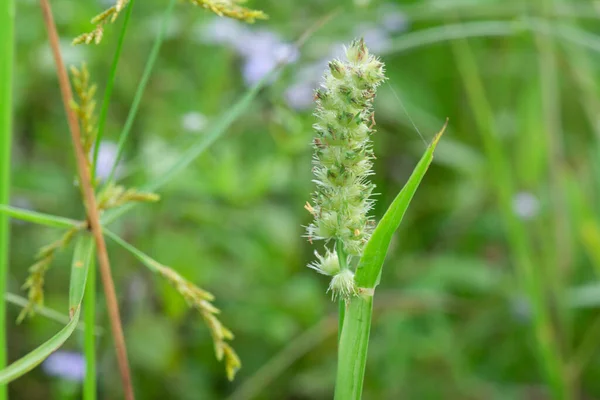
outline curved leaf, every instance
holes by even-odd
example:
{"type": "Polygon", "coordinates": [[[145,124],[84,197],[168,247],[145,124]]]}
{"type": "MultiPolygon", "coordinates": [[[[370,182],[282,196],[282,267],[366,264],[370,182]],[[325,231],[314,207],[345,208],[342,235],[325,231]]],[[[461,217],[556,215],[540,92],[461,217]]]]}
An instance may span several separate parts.
{"type": "Polygon", "coordinates": [[[377,226],[371,238],[366,246],[355,275],[355,280],[358,287],[369,289],[373,288],[377,285],[382,268],[391,240],[392,236],[399,226],[408,207],[421,181],[433,159],[433,154],[438,143],[447,125],[447,120],[446,123],[429,146],[414,170],[408,181],[390,206],[377,226]]]}
{"type": "Polygon", "coordinates": [[[77,326],[79,321],[81,307],[80,307],[86,280],[88,267],[94,248],[92,235],[86,234],[78,237],[75,248],[72,265],[72,273],[70,283],[70,310],[71,318],[68,324],[50,339],[37,348],[0,371],[0,384],[6,384],[18,378],[31,370],[37,366],[51,354],[63,345],[72,334],[77,326]]]}

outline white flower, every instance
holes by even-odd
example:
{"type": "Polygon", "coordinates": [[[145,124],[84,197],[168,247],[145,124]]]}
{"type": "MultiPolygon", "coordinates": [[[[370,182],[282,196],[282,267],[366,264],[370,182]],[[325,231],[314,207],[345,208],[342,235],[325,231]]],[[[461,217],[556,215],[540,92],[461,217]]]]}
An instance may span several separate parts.
{"type": "Polygon", "coordinates": [[[333,300],[340,299],[347,301],[353,296],[356,295],[357,291],[354,279],[354,273],[349,269],[344,269],[334,276],[331,281],[329,287],[328,291],[331,291],[333,300]]]}
{"type": "Polygon", "coordinates": [[[315,261],[309,264],[308,267],[313,269],[321,274],[331,276],[336,275],[340,270],[340,266],[338,256],[336,252],[332,252],[326,248],[326,253],[324,257],[322,256],[316,251],[314,253],[318,261],[315,261]]]}

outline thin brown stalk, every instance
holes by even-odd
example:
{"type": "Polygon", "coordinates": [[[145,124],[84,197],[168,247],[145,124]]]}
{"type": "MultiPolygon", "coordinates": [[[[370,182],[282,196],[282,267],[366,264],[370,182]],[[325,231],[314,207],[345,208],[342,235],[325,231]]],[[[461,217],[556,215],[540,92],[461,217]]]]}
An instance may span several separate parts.
{"type": "Polygon", "coordinates": [[[126,400],[134,400],[134,394],[127,356],[125,343],[114,284],[111,273],[108,255],[100,223],[96,200],[91,182],[90,167],[82,146],[80,130],[76,114],[70,106],[73,97],[66,69],[60,52],[58,36],[50,5],[48,0],[40,0],[45,24],[49,37],[50,44],[56,65],[63,103],[67,117],[76,157],[78,173],[83,194],[83,198],[91,230],[95,239],[100,269],[113,338],[125,396],[126,400]]]}

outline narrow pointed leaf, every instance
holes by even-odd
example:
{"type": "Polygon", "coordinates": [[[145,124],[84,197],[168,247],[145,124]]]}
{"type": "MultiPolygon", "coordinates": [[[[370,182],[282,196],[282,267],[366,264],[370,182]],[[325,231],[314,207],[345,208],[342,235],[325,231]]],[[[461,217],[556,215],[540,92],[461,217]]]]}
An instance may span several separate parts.
{"type": "Polygon", "coordinates": [[[109,230],[104,227],[103,233],[133,255],[143,264],[147,267],[153,272],[158,273],[160,264],[158,262],[135,247],[122,239],[116,234],[109,230]]]}
{"type": "Polygon", "coordinates": [[[366,246],[358,268],[356,272],[355,279],[357,286],[363,288],[373,288],[377,285],[379,276],[393,235],[399,226],[408,207],[421,181],[433,159],[433,155],[436,147],[446,127],[446,124],[442,129],[435,137],[418,163],[408,181],[390,206],[377,226],[372,236],[366,246]]]}
{"type": "Polygon", "coordinates": [[[94,248],[94,242],[93,237],[89,234],[81,236],[76,245],[73,257],[71,269],[71,278],[69,292],[69,312],[72,313],[81,305],[86,284],[87,276],[93,248],[94,248]]]}
{"type": "MultiPolygon", "coordinates": [[[[70,296],[71,318],[68,324],[50,339],[37,348],[0,371],[0,384],[6,384],[20,377],[30,371],[41,363],[51,354],[63,345],[72,334],[78,325],[81,308],[80,306],[86,279],[86,274],[76,270],[72,275],[70,282],[70,296]]],[[[93,238],[89,235],[80,235],[77,240],[73,260],[74,269],[82,269],[86,271],[93,252],[93,238]],[[86,264],[80,267],[75,267],[83,260],[86,264]]]]}
{"type": "Polygon", "coordinates": [[[0,207],[0,213],[4,213],[13,218],[42,225],[58,228],[70,228],[82,223],[81,222],[67,218],[48,214],[41,213],[29,210],[14,207],[2,204],[0,207]]]}

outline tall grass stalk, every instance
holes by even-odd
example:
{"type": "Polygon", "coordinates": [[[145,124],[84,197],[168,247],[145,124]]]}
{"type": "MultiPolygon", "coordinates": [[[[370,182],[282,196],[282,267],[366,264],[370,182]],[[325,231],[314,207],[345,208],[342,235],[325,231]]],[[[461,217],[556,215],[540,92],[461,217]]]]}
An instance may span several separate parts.
{"type": "Polygon", "coordinates": [[[504,153],[502,144],[494,127],[494,115],[486,95],[477,64],[466,39],[451,42],[459,71],[465,86],[468,102],[475,118],[475,122],[480,133],[491,170],[506,231],[508,241],[518,280],[526,294],[532,307],[534,338],[541,368],[552,393],[554,399],[568,399],[569,397],[565,371],[551,317],[548,308],[541,277],[533,261],[533,247],[525,229],[512,209],[512,198],[515,192],[515,187],[508,158],[504,153]]]}
{"type": "MultiPolygon", "coordinates": [[[[95,325],[96,317],[96,263],[92,260],[86,287],[84,302],[84,319],[87,327],[84,338],[84,352],[86,363],[86,372],[84,384],[84,400],[95,400],[97,391],[96,370],[95,337],[93,326],[95,325]]],[[[112,91],[116,77],[116,73],[122,51],[125,38],[135,0],[130,0],[128,4],[117,44],[104,94],[102,106],[98,122],[98,129],[96,139],[94,146],[94,152],[92,162],[92,182],[96,181],[95,180],[100,144],[103,137],[112,91]]]]}
{"type": "MultiPolygon", "coordinates": [[[[1,60],[0,65],[0,204],[9,204],[11,146],[12,126],[12,94],[14,47],[14,34],[15,4],[14,0],[3,0],[0,6],[0,55],[1,60]]],[[[6,303],[4,297],[8,275],[9,229],[9,217],[5,214],[0,214],[0,370],[7,365],[6,322],[6,303]]],[[[7,385],[0,385],[0,400],[8,399],[7,385]]]]}
{"type": "Polygon", "coordinates": [[[49,38],[50,45],[56,66],[62,98],[77,163],[77,169],[88,221],[96,243],[97,253],[105,296],[120,374],[123,386],[125,400],[134,400],[135,396],[131,376],[117,298],[105,241],[102,232],[98,207],[91,178],[91,173],[88,163],[88,158],[83,149],[79,124],[74,110],[71,106],[73,97],[69,80],[60,50],[59,39],[51,8],[48,0],[40,0],[44,21],[49,38]]]}

